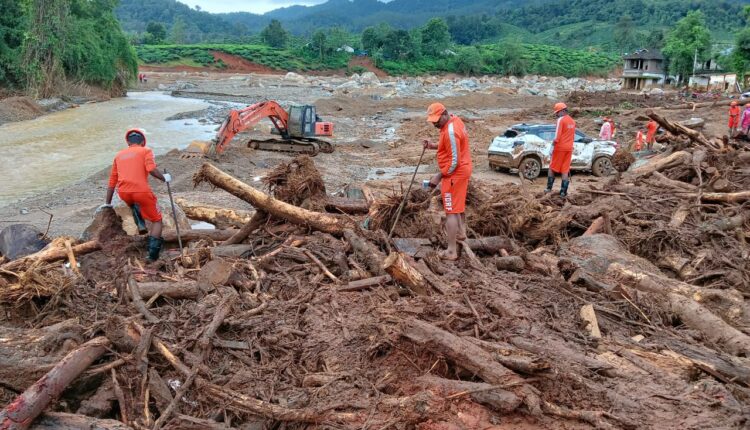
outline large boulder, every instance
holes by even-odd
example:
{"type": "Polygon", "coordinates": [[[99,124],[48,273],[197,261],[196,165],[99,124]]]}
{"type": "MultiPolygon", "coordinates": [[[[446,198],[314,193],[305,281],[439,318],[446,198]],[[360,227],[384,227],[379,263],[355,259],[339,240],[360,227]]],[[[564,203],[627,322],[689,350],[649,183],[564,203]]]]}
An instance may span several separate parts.
{"type": "Polygon", "coordinates": [[[13,224],[3,229],[0,233],[0,254],[10,261],[19,258],[32,254],[44,248],[49,242],[39,230],[32,225],[26,224],[13,224]]]}
{"type": "Polygon", "coordinates": [[[114,237],[127,234],[122,228],[123,220],[113,208],[104,208],[94,214],[94,218],[81,235],[81,241],[97,240],[101,242],[105,242],[114,237]]]}
{"type": "Polygon", "coordinates": [[[369,71],[364,73],[359,77],[359,82],[365,85],[376,85],[380,84],[380,80],[379,79],[375,74],[376,73],[370,72],[369,71]]]}

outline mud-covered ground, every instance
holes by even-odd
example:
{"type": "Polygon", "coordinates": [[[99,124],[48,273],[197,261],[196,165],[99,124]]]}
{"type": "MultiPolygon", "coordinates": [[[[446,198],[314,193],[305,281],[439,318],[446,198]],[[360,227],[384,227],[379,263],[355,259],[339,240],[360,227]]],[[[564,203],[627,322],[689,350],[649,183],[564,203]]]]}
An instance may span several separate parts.
{"type": "MultiPolygon", "coordinates": [[[[348,185],[367,186],[376,192],[386,192],[407,185],[418,160],[423,139],[437,139],[438,131],[425,121],[426,107],[440,95],[433,91],[404,94],[401,81],[384,79],[379,84],[347,87],[347,77],[290,77],[262,74],[233,75],[201,72],[148,72],[148,83],[138,83],[132,91],[161,89],[176,96],[199,98],[214,102],[208,109],[176,115],[173,120],[192,118],[218,125],[232,107],[268,99],[283,104],[316,104],[320,117],[335,124],[335,135],[331,140],[335,147],[334,154],[319,154],[315,161],[331,194],[348,185]]],[[[501,133],[510,125],[522,122],[552,122],[551,107],[555,101],[546,97],[514,94],[504,88],[460,89],[439,100],[466,122],[472,148],[475,178],[499,184],[520,182],[515,171],[508,174],[491,171],[487,163],[487,148],[493,137],[501,133]]],[[[94,211],[104,200],[108,168],[72,186],[22,200],[0,208],[0,227],[19,222],[33,224],[52,235],[79,235],[90,221],[94,211]]],[[[642,110],[635,106],[644,96],[622,95],[620,103],[617,94],[604,96],[578,93],[577,97],[584,97],[586,108],[576,115],[578,127],[593,137],[598,131],[597,120],[604,114],[613,114],[620,127],[617,140],[629,144],[638,127],[645,123],[642,110]]],[[[244,143],[251,138],[269,138],[270,121],[262,121],[253,131],[237,136],[228,151],[212,162],[224,170],[250,183],[280,163],[291,159],[294,155],[247,149],[244,143]]],[[[242,209],[247,204],[223,193],[215,193],[206,186],[192,188],[192,174],[206,160],[182,158],[174,151],[156,158],[159,165],[173,172],[175,196],[195,201],[242,209]]],[[[677,120],[698,116],[707,120],[705,134],[717,135],[723,132],[725,108],[718,107],[664,111],[666,115],[677,120]]],[[[417,177],[418,184],[437,170],[434,153],[428,152],[417,177]]],[[[587,173],[575,173],[571,186],[571,192],[602,180],[587,173]]],[[[458,79],[446,77],[427,82],[437,88],[446,88],[458,79]]],[[[152,185],[159,198],[166,200],[166,187],[155,180],[152,185]]],[[[533,181],[531,185],[536,190],[544,187],[544,178],[533,181]]],[[[647,106],[659,104],[651,97],[647,106]]],[[[663,104],[674,105],[673,101],[665,99],[663,104]]]]}

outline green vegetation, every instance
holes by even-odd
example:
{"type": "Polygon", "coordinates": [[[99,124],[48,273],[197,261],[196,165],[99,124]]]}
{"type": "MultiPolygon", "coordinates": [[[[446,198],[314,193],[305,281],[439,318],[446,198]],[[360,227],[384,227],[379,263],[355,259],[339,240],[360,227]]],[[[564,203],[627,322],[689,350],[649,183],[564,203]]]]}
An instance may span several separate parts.
{"type": "Polygon", "coordinates": [[[677,22],[676,26],[667,36],[663,52],[669,59],[669,68],[671,73],[680,75],[684,82],[694,68],[694,58],[705,59],[710,54],[711,44],[711,35],[705,25],[705,19],[703,15],[699,10],[695,12],[689,12],[686,17],[677,22]]]}
{"type": "Polygon", "coordinates": [[[221,68],[227,67],[224,63],[214,60],[213,51],[222,52],[240,57],[252,62],[277,70],[302,71],[336,69],[345,69],[348,63],[349,56],[341,53],[329,53],[322,62],[318,59],[319,52],[317,48],[307,47],[301,47],[286,49],[277,49],[262,45],[216,44],[203,44],[199,45],[141,45],[136,47],[136,51],[141,62],[148,64],[163,65],[188,64],[192,62],[198,65],[221,68]]]}
{"type": "Polygon", "coordinates": [[[113,13],[116,4],[115,0],[0,0],[1,15],[0,20],[0,86],[27,90],[30,94],[45,97],[57,93],[66,81],[85,82],[120,92],[137,72],[137,58],[113,13]]]}
{"type": "Polygon", "coordinates": [[[269,24],[261,33],[261,39],[268,45],[274,48],[284,48],[288,41],[288,33],[283,28],[281,24],[278,20],[272,20],[269,24]]]}

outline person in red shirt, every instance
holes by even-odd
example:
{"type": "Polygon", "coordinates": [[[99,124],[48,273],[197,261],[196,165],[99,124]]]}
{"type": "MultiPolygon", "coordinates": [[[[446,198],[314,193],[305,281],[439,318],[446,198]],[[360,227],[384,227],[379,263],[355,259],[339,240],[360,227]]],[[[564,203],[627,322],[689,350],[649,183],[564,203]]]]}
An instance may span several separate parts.
{"type": "Polygon", "coordinates": [[[740,108],[735,100],[730,103],[729,116],[729,120],[728,124],[730,137],[734,137],[736,133],[737,129],[740,125],[740,108]]]}
{"type": "Polygon", "coordinates": [[[646,126],[647,132],[647,150],[652,151],[655,140],[655,136],[658,129],[658,123],[652,119],[648,122],[646,126]]]}
{"type": "Polygon", "coordinates": [[[562,174],[562,180],[560,196],[566,198],[569,184],[569,175],[575,136],[576,123],[568,114],[566,103],[557,103],[554,107],[554,111],[557,118],[557,125],[555,137],[552,148],[551,160],[548,172],[548,179],[545,193],[551,192],[553,187],[556,173],[562,174]]]}
{"type": "Polygon", "coordinates": [[[446,250],[440,253],[440,257],[447,260],[454,260],[458,259],[457,242],[466,239],[465,205],[469,181],[473,170],[468,136],[463,121],[458,117],[449,113],[442,103],[434,103],[429,106],[427,120],[440,130],[440,138],[437,144],[433,143],[428,140],[423,141],[424,148],[436,149],[438,165],[440,170],[430,181],[430,187],[435,188],[439,183],[443,201],[443,205],[446,216],[446,231],[448,239],[448,246],[446,250]]]}
{"type": "Polygon", "coordinates": [[[148,182],[149,175],[168,183],[171,182],[171,176],[167,174],[162,174],[157,168],[152,150],[145,147],[146,143],[145,131],[138,129],[132,129],[127,131],[125,136],[128,147],[118,152],[114,159],[109,180],[106,198],[106,204],[101,207],[111,207],[112,199],[116,188],[119,196],[131,209],[140,231],[146,228],[142,219],[150,221],[151,225],[148,231],[148,261],[154,261],[158,258],[163,242],[161,234],[162,230],[162,215],[158,206],[156,198],[148,182]]]}
{"type": "Polygon", "coordinates": [[[644,139],[644,130],[640,128],[637,132],[636,137],[636,141],[634,149],[636,151],[641,151],[643,147],[644,139]]]}

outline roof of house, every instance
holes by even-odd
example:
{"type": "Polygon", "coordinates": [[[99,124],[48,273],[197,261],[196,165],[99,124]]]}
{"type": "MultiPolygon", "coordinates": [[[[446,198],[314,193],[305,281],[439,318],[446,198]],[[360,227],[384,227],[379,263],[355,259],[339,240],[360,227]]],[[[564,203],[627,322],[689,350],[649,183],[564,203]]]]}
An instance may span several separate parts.
{"type": "Polygon", "coordinates": [[[623,59],[627,60],[631,59],[658,60],[664,60],[663,54],[658,50],[639,49],[632,53],[624,55],[623,59]]]}

